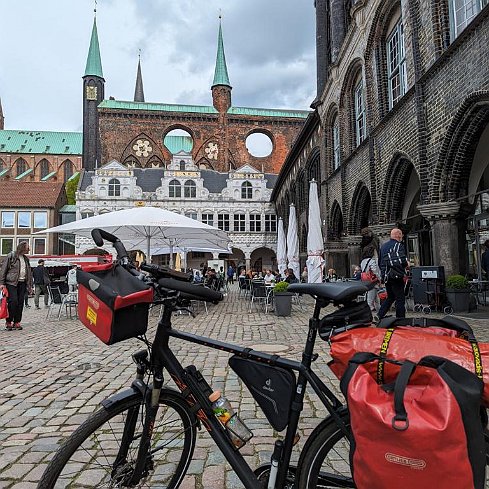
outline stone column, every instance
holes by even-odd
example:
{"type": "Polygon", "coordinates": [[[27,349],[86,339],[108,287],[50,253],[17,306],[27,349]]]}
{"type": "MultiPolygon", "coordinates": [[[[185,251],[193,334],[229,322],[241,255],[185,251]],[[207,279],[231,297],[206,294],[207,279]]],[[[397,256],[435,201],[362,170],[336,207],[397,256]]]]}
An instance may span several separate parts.
{"type": "Polygon", "coordinates": [[[433,261],[435,266],[444,266],[445,270],[445,276],[447,277],[453,274],[460,274],[465,275],[468,270],[468,262],[465,233],[466,229],[466,219],[468,212],[464,205],[459,202],[444,202],[424,205],[418,205],[418,209],[423,216],[428,220],[431,226],[431,234],[433,261]]]}
{"type": "Polygon", "coordinates": [[[344,39],[346,27],[345,10],[345,0],[330,0],[330,14],[331,36],[331,52],[332,62],[336,61],[344,39]]]}

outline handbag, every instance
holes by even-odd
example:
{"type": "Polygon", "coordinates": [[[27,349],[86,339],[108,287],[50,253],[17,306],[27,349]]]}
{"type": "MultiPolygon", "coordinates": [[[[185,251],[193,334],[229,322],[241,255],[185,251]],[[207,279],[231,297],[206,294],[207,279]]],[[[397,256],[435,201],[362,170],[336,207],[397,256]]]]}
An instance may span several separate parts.
{"type": "Polygon", "coordinates": [[[361,272],[361,281],[372,282],[370,283],[375,283],[379,282],[379,280],[375,273],[369,268],[369,264],[371,260],[371,258],[370,258],[367,263],[365,268],[366,269],[361,272]]]}
{"type": "Polygon", "coordinates": [[[8,292],[6,288],[0,288],[0,319],[4,319],[8,317],[9,316],[8,309],[8,292]]]}

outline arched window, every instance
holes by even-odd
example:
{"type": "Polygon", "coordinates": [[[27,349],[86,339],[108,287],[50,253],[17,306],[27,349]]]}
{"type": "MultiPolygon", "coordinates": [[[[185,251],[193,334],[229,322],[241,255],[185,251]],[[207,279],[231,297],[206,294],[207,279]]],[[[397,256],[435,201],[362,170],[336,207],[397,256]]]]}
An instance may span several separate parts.
{"type": "Polygon", "coordinates": [[[0,160],[0,171],[1,173],[4,169],[5,171],[6,166],[3,160],[1,158],[0,160]]]}
{"type": "Polygon", "coordinates": [[[452,40],[456,38],[467,26],[484,7],[488,4],[487,0],[449,0],[451,36],[452,40]]]}
{"type": "Polygon", "coordinates": [[[182,159],[179,163],[180,169],[180,171],[185,171],[186,167],[185,165],[186,165],[185,161],[183,160],[182,159]]]}
{"type": "Polygon", "coordinates": [[[112,197],[116,196],[120,196],[121,192],[121,188],[120,181],[117,179],[110,179],[108,185],[108,196],[112,197]]]}
{"type": "Polygon", "coordinates": [[[16,165],[16,176],[18,176],[22,174],[26,171],[27,171],[27,165],[26,161],[21,158],[17,160],[16,165]]]}
{"type": "Polygon", "coordinates": [[[181,197],[181,185],[179,181],[177,180],[171,180],[169,184],[169,197],[181,197]]]}
{"type": "Polygon", "coordinates": [[[386,42],[387,62],[388,89],[389,101],[389,109],[392,109],[402,96],[406,93],[407,87],[407,77],[404,42],[404,30],[402,17],[399,9],[399,13],[393,18],[393,26],[389,31],[386,42]]]}
{"type": "Polygon", "coordinates": [[[42,179],[46,177],[50,172],[50,165],[48,161],[49,160],[44,159],[39,163],[40,173],[40,178],[42,179]]]}
{"type": "Polygon", "coordinates": [[[241,198],[244,199],[252,199],[253,195],[252,192],[252,184],[249,182],[247,181],[243,183],[241,187],[241,198]]]}
{"type": "Polygon", "coordinates": [[[337,116],[335,116],[332,122],[331,130],[332,150],[332,155],[333,171],[339,168],[341,163],[340,144],[340,138],[339,121],[337,116]]]}
{"type": "Polygon", "coordinates": [[[66,160],[64,163],[64,182],[66,182],[72,177],[74,172],[74,168],[73,164],[70,160],[66,160]]]}
{"type": "Polygon", "coordinates": [[[195,198],[196,196],[196,186],[195,182],[191,180],[187,180],[184,184],[184,197],[187,198],[195,198]]]}
{"type": "Polygon", "coordinates": [[[354,99],[355,121],[355,136],[356,146],[359,146],[366,137],[366,113],[365,108],[364,89],[364,85],[363,80],[361,72],[354,85],[353,95],[354,99]]]}

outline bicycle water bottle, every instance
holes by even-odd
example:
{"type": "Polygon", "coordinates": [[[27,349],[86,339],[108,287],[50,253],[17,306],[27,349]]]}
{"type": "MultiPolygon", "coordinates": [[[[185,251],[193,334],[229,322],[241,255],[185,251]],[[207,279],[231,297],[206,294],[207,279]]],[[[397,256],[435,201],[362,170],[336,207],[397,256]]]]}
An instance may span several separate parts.
{"type": "Polygon", "coordinates": [[[237,448],[241,448],[246,442],[250,440],[253,435],[252,433],[241,420],[235,412],[227,398],[221,395],[220,391],[216,390],[208,397],[211,402],[214,413],[227,430],[233,445],[237,448]]]}

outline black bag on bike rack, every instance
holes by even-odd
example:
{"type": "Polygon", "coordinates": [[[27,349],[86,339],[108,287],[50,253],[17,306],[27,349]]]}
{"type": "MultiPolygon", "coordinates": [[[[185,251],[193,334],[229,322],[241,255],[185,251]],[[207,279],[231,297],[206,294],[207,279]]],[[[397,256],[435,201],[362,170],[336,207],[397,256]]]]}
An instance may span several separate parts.
{"type": "Polygon", "coordinates": [[[328,341],[332,332],[334,333],[338,333],[357,327],[371,326],[370,325],[373,319],[371,309],[366,301],[359,302],[354,302],[346,304],[320,320],[318,332],[321,339],[328,341]]]}
{"type": "Polygon", "coordinates": [[[229,364],[238,376],[245,384],[256,401],[264,413],[272,427],[278,431],[282,431],[287,427],[288,423],[290,407],[295,391],[296,383],[296,379],[293,372],[280,367],[269,365],[250,359],[243,358],[238,356],[232,356],[229,360],[229,364]]]}
{"type": "Polygon", "coordinates": [[[137,278],[121,266],[112,264],[106,264],[90,267],[85,271],[77,270],[78,292],[78,312],[81,322],[102,341],[108,345],[144,334],[147,329],[148,322],[149,306],[153,299],[153,290],[146,284],[137,278]]]}

